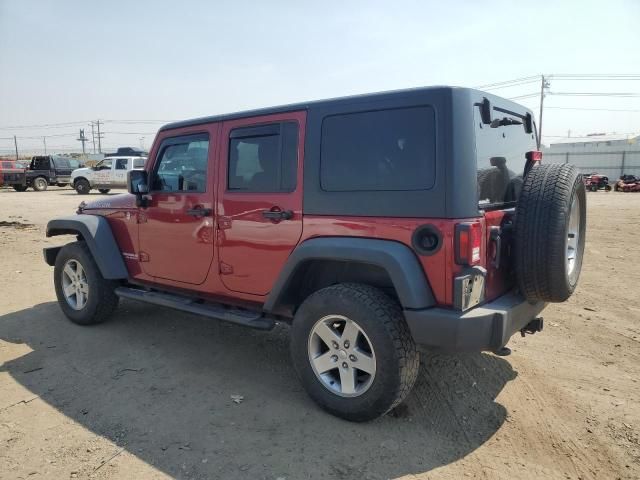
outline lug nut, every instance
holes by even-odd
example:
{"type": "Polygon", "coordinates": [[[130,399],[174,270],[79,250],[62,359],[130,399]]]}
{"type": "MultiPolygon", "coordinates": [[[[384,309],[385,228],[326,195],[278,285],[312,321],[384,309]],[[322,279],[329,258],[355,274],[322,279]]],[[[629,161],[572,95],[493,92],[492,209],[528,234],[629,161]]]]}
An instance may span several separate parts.
{"type": "Polygon", "coordinates": [[[346,369],[348,368],[348,364],[345,362],[343,362],[342,365],[343,368],[346,369]]]}
{"type": "Polygon", "coordinates": [[[345,340],[344,345],[345,348],[349,348],[350,344],[351,343],[347,340],[345,340]]]}
{"type": "Polygon", "coordinates": [[[349,359],[353,362],[355,362],[357,359],[355,355],[351,354],[350,356],[349,354],[349,359]]]}
{"type": "Polygon", "coordinates": [[[339,344],[335,341],[332,341],[332,345],[334,349],[338,349],[339,348],[339,344]]]}
{"type": "Polygon", "coordinates": [[[333,355],[332,354],[331,359],[333,362],[337,362],[338,361],[338,357],[337,355],[333,355]]]}

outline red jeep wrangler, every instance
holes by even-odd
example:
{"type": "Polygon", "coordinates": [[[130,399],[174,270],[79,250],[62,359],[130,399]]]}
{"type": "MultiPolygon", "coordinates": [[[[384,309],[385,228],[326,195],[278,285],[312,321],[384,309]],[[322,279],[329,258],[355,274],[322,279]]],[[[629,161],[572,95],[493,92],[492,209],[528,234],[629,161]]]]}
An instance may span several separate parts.
{"type": "Polygon", "coordinates": [[[77,215],[49,221],[46,236],[76,234],[77,242],[44,250],[45,262],[54,267],[54,283],[59,305],[69,320],[84,325],[102,322],[114,312],[120,298],[138,300],[266,331],[277,322],[291,323],[291,355],[294,366],[308,394],[327,411],[349,420],[362,421],[378,417],[399,404],[411,389],[419,369],[418,345],[452,351],[490,351],[507,354],[506,344],[515,332],[538,332],[543,326],[540,314],[547,302],[564,302],[576,288],[584,251],[586,210],[584,183],[571,165],[542,164],[532,113],[522,106],[483,92],[463,88],[435,87],[350,97],[191,120],[166,125],[159,131],[144,171],[129,172],[129,193],[80,205],[77,215]]]}

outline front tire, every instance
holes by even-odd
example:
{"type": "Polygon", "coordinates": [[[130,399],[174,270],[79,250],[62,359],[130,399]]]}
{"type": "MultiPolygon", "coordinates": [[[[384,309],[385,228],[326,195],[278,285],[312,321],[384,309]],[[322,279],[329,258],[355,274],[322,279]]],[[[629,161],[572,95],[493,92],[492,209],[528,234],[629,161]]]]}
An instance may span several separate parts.
{"type": "Polygon", "coordinates": [[[36,177],[33,181],[32,186],[33,190],[39,192],[47,190],[48,186],[48,181],[43,177],[36,177]]]}
{"type": "Polygon", "coordinates": [[[111,315],[117,306],[119,298],[115,294],[116,282],[104,279],[97,266],[85,242],[80,241],[68,244],[61,249],[57,256],[54,271],[54,282],[58,303],[64,314],[73,322],[80,325],[90,325],[103,322],[111,315]]]}
{"type": "Polygon", "coordinates": [[[74,188],[77,192],[77,193],[82,195],[87,194],[89,194],[91,187],[89,181],[83,178],[79,178],[81,179],[76,180],[74,184],[74,188]]]}
{"type": "Polygon", "coordinates": [[[306,299],[296,313],[291,330],[291,354],[294,366],[303,386],[312,399],[325,410],[346,420],[359,422],[371,420],[385,414],[403,401],[415,383],[419,369],[419,355],[399,305],[379,289],[363,284],[338,284],[317,291],[306,299]]]}
{"type": "Polygon", "coordinates": [[[110,191],[110,189],[99,189],[98,191],[102,194],[108,194],[110,191]]]}
{"type": "Polygon", "coordinates": [[[27,186],[25,185],[13,185],[13,189],[18,192],[23,192],[27,190],[27,186]]]}

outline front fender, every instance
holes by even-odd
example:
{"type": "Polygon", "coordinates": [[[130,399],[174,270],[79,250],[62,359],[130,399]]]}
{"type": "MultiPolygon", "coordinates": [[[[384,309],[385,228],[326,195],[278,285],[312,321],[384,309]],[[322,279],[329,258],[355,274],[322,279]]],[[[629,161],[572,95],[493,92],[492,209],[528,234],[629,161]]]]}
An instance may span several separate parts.
{"type": "MultiPolygon", "coordinates": [[[[51,220],[47,224],[46,233],[47,237],[70,234],[80,236],[86,243],[104,279],[126,279],[128,274],[125,264],[114,236],[107,220],[103,216],[80,214],[51,220]]],[[[50,265],[54,265],[56,257],[60,247],[44,249],[45,261],[50,265]]]]}

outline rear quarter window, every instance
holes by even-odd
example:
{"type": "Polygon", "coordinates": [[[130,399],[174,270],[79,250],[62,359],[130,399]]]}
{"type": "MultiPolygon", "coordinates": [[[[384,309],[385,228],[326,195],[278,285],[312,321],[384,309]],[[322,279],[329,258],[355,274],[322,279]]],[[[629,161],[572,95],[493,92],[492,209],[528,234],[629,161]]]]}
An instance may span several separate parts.
{"type": "MultiPolygon", "coordinates": [[[[477,162],[478,200],[480,208],[499,207],[516,201],[521,189],[526,158],[526,152],[537,149],[535,134],[526,132],[524,124],[503,125],[496,127],[483,123],[480,111],[476,106],[474,113],[476,158],[477,162]]],[[[510,115],[500,114],[499,116],[504,117],[510,115]]]]}
{"type": "Polygon", "coordinates": [[[426,190],[433,187],[435,179],[435,112],[430,106],[392,109],[327,116],[322,123],[320,174],[321,189],[325,191],[401,191],[426,190]]]}

